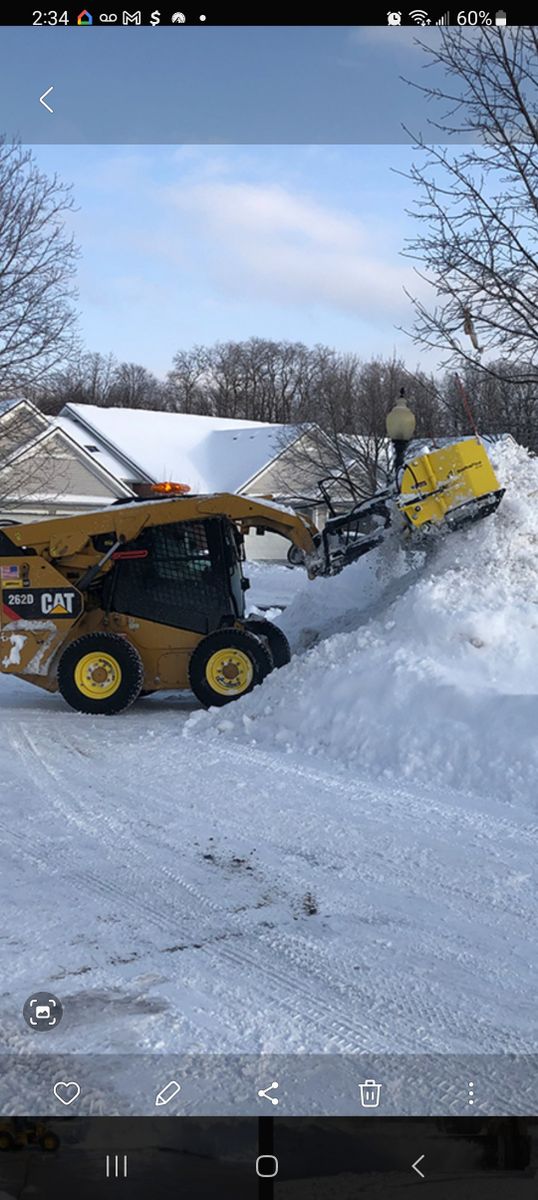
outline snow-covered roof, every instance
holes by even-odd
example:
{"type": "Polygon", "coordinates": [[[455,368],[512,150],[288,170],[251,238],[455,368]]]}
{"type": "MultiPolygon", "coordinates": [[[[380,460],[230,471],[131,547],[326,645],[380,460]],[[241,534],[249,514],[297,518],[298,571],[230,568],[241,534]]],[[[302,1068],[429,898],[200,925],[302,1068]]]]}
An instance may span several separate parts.
{"type": "Polygon", "coordinates": [[[240,491],[278,456],[303,431],[294,426],[170,412],[67,404],[58,420],[69,434],[85,448],[92,444],[101,446],[94,457],[121,479],[149,478],[155,481],[171,481],[187,483],[193,492],[240,491]]]}

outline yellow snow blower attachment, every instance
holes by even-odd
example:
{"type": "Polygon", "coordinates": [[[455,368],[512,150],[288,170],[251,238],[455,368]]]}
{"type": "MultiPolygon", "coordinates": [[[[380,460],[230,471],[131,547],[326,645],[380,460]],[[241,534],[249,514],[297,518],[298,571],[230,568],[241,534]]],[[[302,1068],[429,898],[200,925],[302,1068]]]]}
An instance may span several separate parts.
{"type": "Polygon", "coordinates": [[[399,508],[411,525],[417,529],[447,520],[453,527],[464,522],[489,514],[498,506],[503,494],[484,446],[477,438],[467,438],[443,448],[424,453],[419,457],[405,464],[400,484],[399,508]]]}
{"type": "Polygon", "coordinates": [[[370,498],[360,502],[344,514],[334,515],[327,521],[322,533],[324,564],[322,573],[333,574],[372,549],[382,541],[393,522],[395,513],[399,511],[407,529],[422,532],[441,524],[448,529],[454,529],[493,513],[501,501],[504,491],[500,486],[484,445],[478,437],[470,437],[424,453],[406,462],[396,472],[397,480],[389,487],[370,498]]]}

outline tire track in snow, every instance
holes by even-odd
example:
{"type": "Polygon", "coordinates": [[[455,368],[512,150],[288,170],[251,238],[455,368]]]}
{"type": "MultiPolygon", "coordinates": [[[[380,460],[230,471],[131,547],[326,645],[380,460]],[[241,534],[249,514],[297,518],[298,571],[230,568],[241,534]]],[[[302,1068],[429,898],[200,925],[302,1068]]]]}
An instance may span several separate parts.
{"type": "MultiPolygon", "coordinates": [[[[218,952],[210,945],[202,945],[197,952],[209,959],[209,977],[214,976],[223,960],[232,966],[247,971],[250,988],[254,985],[253,971],[262,976],[257,988],[264,997],[269,983],[275,990],[275,1002],[292,1017],[306,1004],[310,1023],[343,1052],[355,1050],[364,1038],[367,1027],[349,1018],[349,1004],[358,1000],[357,983],[353,979],[352,996],[347,995],[342,980],[332,984],[347,1002],[339,1022],[335,1016],[336,998],[333,992],[329,1001],[317,993],[313,996],[314,981],[327,986],[327,968],[311,961],[319,949],[314,943],[301,953],[300,941],[257,928],[255,934],[262,947],[250,951],[219,939],[218,952]],[[275,963],[270,963],[266,957],[270,951],[275,955],[275,963]],[[287,959],[285,969],[279,965],[282,958],[287,959]]],[[[135,873],[131,871],[131,894],[126,889],[125,883],[118,885],[85,870],[69,871],[75,883],[84,882],[88,892],[112,896],[124,908],[126,901],[139,915],[142,905],[135,891],[135,873]]],[[[20,731],[27,748],[18,747],[27,766],[29,754],[39,763],[39,771],[34,773],[34,780],[43,791],[42,772],[48,774],[55,784],[60,786],[65,782],[48,763],[28,732],[23,727],[20,731]]],[[[177,937],[180,913],[168,904],[165,910],[143,902],[143,913],[156,927],[177,937]]],[[[200,921],[200,904],[222,919],[220,905],[210,900],[181,876],[169,871],[169,877],[195,901],[197,929],[200,921]]],[[[233,921],[235,937],[245,939],[249,936],[237,914],[226,914],[227,919],[233,921]]],[[[66,805],[59,802],[55,789],[50,795],[52,805],[65,816],[66,805]]],[[[108,822],[117,839],[121,836],[121,823],[112,819],[108,822]]],[[[87,833],[88,825],[74,817],[75,822],[87,833]]],[[[62,878],[66,877],[65,861],[61,867],[62,878]]],[[[203,932],[197,935],[197,941],[203,943],[203,932]]],[[[185,932],[184,936],[187,940],[193,934],[185,932]]]]}
{"type": "MultiPolygon", "coordinates": [[[[278,991],[291,993],[296,1003],[287,1005],[290,1013],[297,1010],[298,1002],[308,1002],[308,1008],[315,1004],[319,1014],[320,1005],[324,1010],[324,1020],[315,1022],[318,1028],[328,1033],[327,1020],[339,1047],[345,1050],[357,1049],[357,1040],[364,1038],[373,1022],[364,1023],[354,1020],[350,1029],[349,1012],[361,998],[356,979],[342,962],[336,961],[328,949],[312,939],[258,928],[244,933],[244,915],[234,921],[234,914],[227,914],[227,919],[237,924],[237,936],[244,944],[231,946],[221,941],[217,954],[207,946],[201,950],[215,965],[224,960],[248,970],[251,979],[253,969],[270,981],[278,991]],[[255,953],[245,950],[244,941],[252,932],[277,961],[273,964],[260,960],[259,948],[255,953]],[[329,977],[332,981],[331,999],[327,1002],[311,991],[314,981],[326,987],[329,977]],[[335,1015],[335,990],[346,1004],[341,1020],[335,1015]]],[[[259,752],[219,745],[219,760],[226,759],[245,771],[245,761],[262,760],[271,773],[282,774],[289,794],[290,775],[307,781],[309,788],[313,785],[327,787],[328,777],[318,770],[300,768],[285,761],[284,765],[259,752]]],[[[432,995],[428,993],[424,979],[411,988],[409,977],[406,981],[405,1007],[411,1016],[410,1028],[416,1029],[418,1011],[431,1022],[432,995]]],[[[222,920],[221,906],[213,902],[199,889],[166,866],[164,871],[176,886],[185,890],[197,906],[196,921],[199,927],[201,904],[222,920]]],[[[26,728],[27,745],[37,764],[33,774],[38,785],[44,771],[61,790],[66,786],[65,777],[49,762],[45,762],[44,753],[26,728]]],[[[361,781],[351,783],[331,776],[331,787],[347,797],[357,807],[358,791],[371,804],[379,804],[379,787],[369,788],[361,781]]],[[[74,811],[72,795],[66,804],[62,801],[59,806],[61,815],[75,821],[83,832],[88,836],[88,813],[74,811]]],[[[156,926],[169,928],[171,912],[152,904],[151,917],[156,926]]],[[[107,821],[108,828],[115,838],[125,836],[125,825],[111,815],[107,821]]],[[[107,881],[103,888],[125,904],[125,885],[117,885],[107,881]]],[[[428,946],[425,932],[421,931],[421,952],[435,953],[435,944],[431,939],[428,946]]],[[[89,890],[103,887],[103,881],[91,873],[86,879],[89,890]]],[[[73,757],[73,745],[56,743],[56,750],[64,756],[73,757]]],[[[129,899],[135,912],[140,913],[140,902],[135,893],[129,899]]],[[[137,845],[135,854],[147,864],[148,858],[137,845]]],[[[402,802],[408,803],[409,795],[400,789],[397,794],[402,802]]],[[[454,820],[454,811],[445,805],[442,811],[454,820]]],[[[180,913],[174,909],[173,918],[175,934],[180,913]]],[[[20,755],[28,769],[28,749],[20,755]]],[[[470,821],[473,831],[478,832],[478,818],[470,821]]],[[[416,807],[424,819],[424,802],[416,807]]],[[[394,802],[395,788],[386,790],[394,802]]],[[[416,892],[416,876],[410,873],[409,886],[414,879],[416,892]]],[[[374,880],[376,874],[372,868],[369,879],[374,880]]],[[[406,880],[400,878],[397,885],[406,885],[406,880]]],[[[97,837],[99,831],[91,830],[91,837],[97,837]]],[[[521,838],[521,830],[514,828],[514,833],[521,838]]],[[[469,814],[463,813],[464,818],[469,825],[469,814]]],[[[443,1014],[445,1023],[449,1013],[446,1009],[443,1014]]],[[[54,794],[58,808],[58,795],[55,788],[54,794]]],[[[433,804],[438,813],[441,806],[433,804]]],[[[81,874],[76,872],[74,877],[78,880],[81,874]]],[[[383,997],[378,1006],[383,1009],[383,997]]]]}
{"type": "MultiPolygon", "coordinates": [[[[211,976],[215,974],[220,962],[224,961],[248,974],[252,986],[254,971],[263,976],[260,991],[265,995],[268,984],[272,985],[279,1008],[284,1007],[284,993],[291,998],[286,1003],[288,1014],[294,1017],[299,1009],[308,1011],[310,1024],[325,1037],[330,1034],[330,1044],[343,1052],[351,1052],[364,1042],[370,1025],[350,1017],[350,1011],[355,1010],[361,998],[356,974],[347,970],[313,941],[304,944],[304,939],[258,928],[254,931],[259,944],[254,950],[247,950],[245,946],[219,941],[218,953],[210,946],[201,946],[201,952],[209,959],[211,976]],[[312,991],[315,983],[326,990],[327,980],[331,979],[331,996],[328,1000],[318,991],[312,991]],[[337,1011],[338,999],[345,1004],[339,1020],[337,1011]],[[274,962],[269,962],[268,953],[273,954],[274,962]]],[[[124,884],[119,886],[78,868],[72,875],[77,884],[83,879],[89,892],[96,890],[101,894],[112,895],[123,906],[127,899],[138,914],[141,906],[138,897],[126,893],[124,884]]],[[[153,905],[149,914],[151,921],[162,931],[169,931],[177,938],[177,911],[158,909],[153,905]]],[[[25,760],[29,751],[34,754],[40,769],[35,778],[40,781],[40,771],[49,773],[55,784],[63,784],[60,776],[45,763],[42,752],[36,748],[28,731],[22,731],[28,739],[25,760]]],[[[176,884],[187,890],[198,905],[202,902],[221,918],[220,906],[203,895],[175,873],[172,877],[176,884]]],[[[236,936],[244,942],[247,936],[238,917],[234,919],[236,936]]],[[[114,833],[119,836],[121,829],[119,822],[113,821],[114,833]]],[[[417,994],[414,1003],[415,1017],[419,1000],[417,994]]],[[[200,914],[197,906],[196,919],[199,925],[200,914]]],[[[424,1018],[429,1010],[428,1005],[424,1005],[424,1018]]],[[[59,809],[65,816],[63,803],[59,809]]],[[[65,865],[61,873],[65,877],[65,865]]]]}

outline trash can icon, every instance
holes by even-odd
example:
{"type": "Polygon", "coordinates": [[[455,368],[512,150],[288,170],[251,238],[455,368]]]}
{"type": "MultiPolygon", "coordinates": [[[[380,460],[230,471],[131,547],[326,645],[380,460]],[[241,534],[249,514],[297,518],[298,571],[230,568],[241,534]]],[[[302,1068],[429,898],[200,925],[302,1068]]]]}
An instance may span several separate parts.
{"type": "Polygon", "coordinates": [[[368,1080],[359,1085],[361,1106],[365,1108],[378,1108],[380,1101],[381,1084],[376,1083],[374,1079],[368,1080]]]}

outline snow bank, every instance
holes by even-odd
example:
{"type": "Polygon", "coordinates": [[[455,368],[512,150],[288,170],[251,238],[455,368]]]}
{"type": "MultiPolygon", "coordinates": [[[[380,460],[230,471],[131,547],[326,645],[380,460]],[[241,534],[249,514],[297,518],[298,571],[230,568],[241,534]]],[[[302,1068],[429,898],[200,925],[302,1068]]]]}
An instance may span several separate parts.
{"type": "Polygon", "coordinates": [[[193,714],[184,731],[231,738],[322,759],[387,779],[427,782],[508,800],[523,800],[535,805],[538,790],[538,461],[512,443],[491,452],[501,481],[508,490],[496,515],[447,536],[434,534],[404,550],[394,535],[381,547],[334,579],[306,582],[279,620],[296,650],[291,665],[274,674],[242,701],[223,709],[193,714]]]}
{"type": "Polygon", "coordinates": [[[278,610],[287,607],[298,593],[304,591],[305,576],[302,568],[293,568],[269,561],[246,561],[245,566],[245,574],[250,583],[250,589],[246,592],[247,612],[259,612],[264,609],[278,610]]]}

